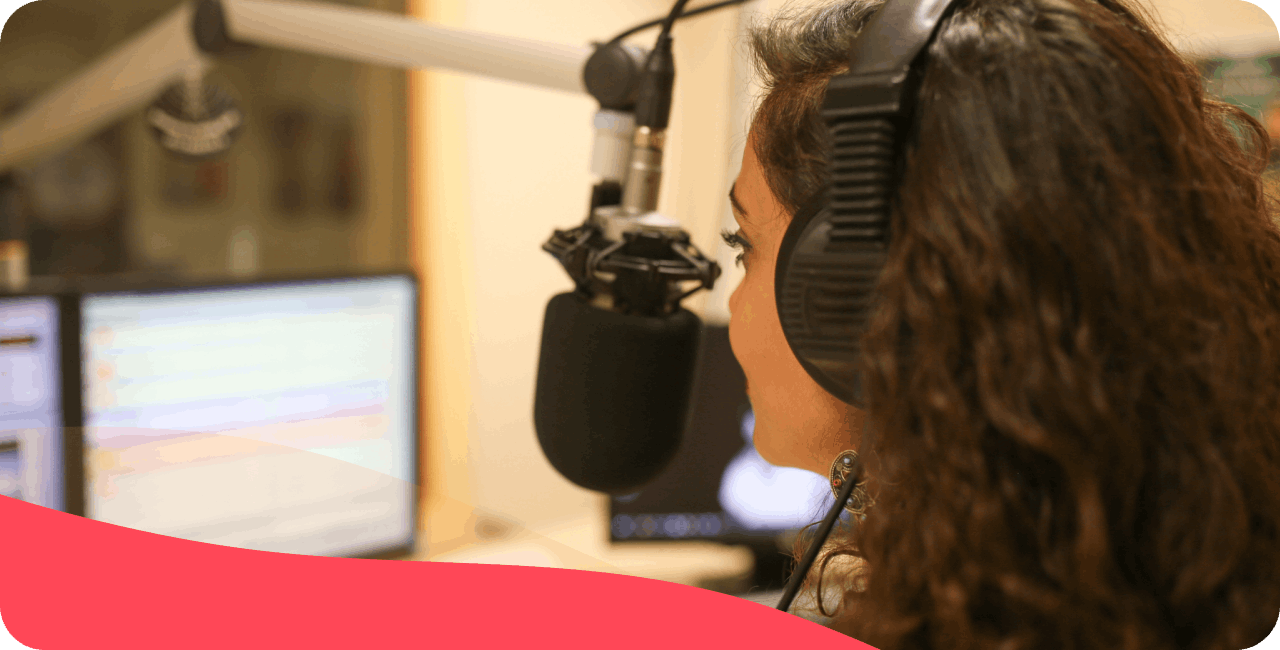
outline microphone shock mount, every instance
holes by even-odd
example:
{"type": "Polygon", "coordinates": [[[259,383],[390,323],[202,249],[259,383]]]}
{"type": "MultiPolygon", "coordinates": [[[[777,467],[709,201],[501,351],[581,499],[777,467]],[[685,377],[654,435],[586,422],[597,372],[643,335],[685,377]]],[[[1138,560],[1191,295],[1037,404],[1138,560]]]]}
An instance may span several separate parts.
{"type": "Polygon", "coordinates": [[[556,230],[542,248],[557,259],[575,282],[577,293],[596,306],[621,313],[648,316],[660,316],[675,313],[683,299],[700,290],[712,288],[721,271],[717,263],[707,258],[691,243],[689,235],[674,221],[655,212],[633,215],[620,205],[598,207],[584,224],[569,230],[556,230]],[[697,287],[687,290],[684,283],[698,281],[697,287]]]}

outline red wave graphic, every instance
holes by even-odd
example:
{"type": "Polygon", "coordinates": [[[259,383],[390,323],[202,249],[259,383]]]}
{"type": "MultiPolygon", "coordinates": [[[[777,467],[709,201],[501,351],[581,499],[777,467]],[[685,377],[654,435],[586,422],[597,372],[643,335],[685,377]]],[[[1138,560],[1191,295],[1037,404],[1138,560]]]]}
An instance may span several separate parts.
{"type": "Polygon", "coordinates": [[[0,496],[0,553],[4,559],[0,587],[0,615],[11,636],[35,650],[124,647],[165,649],[289,647],[326,648],[429,647],[676,648],[803,647],[825,643],[860,649],[872,648],[816,624],[755,603],[692,587],[647,579],[576,570],[504,566],[327,558],[243,550],[162,536],[90,520],[0,496]]]}

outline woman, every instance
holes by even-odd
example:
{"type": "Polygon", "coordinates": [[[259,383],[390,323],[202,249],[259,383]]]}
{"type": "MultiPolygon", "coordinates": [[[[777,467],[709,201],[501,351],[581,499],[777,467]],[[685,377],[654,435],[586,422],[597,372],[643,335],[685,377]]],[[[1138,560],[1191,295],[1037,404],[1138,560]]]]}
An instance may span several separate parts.
{"type": "Polygon", "coordinates": [[[827,79],[844,70],[850,38],[880,3],[847,0],[776,20],[752,34],[754,56],[767,83],[733,193],[738,231],[725,237],[742,250],[745,278],[732,297],[731,342],[748,380],[756,421],[755,445],[767,461],[826,473],[839,452],[856,449],[867,464],[873,505],[865,520],[838,540],[840,552],[861,558],[859,580],[846,579],[834,627],[879,648],[1044,648],[1241,649],[1266,638],[1280,613],[1280,243],[1261,180],[1269,145],[1265,130],[1243,112],[1204,96],[1199,75],[1153,30],[1150,18],[1118,0],[962,0],[929,47],[912,141],[893,215],[890,255],[862,346],[869,409],[860,412],[824,392],[801,368],[783,338],[773,298],[774,260],[788,220],[822,186],[826,156],[818,110],[827,79]]]}

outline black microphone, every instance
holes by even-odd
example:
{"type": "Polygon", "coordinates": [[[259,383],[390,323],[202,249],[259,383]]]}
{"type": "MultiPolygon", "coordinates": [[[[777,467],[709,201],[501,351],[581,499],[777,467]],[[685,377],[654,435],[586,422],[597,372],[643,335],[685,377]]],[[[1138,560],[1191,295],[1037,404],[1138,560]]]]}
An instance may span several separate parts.
{"type": "Polygon", "coordinates": [[[548,460],[557,471],[580,487],[619,495],[632,492],[658,475],[668,465],[678,449],[686,423],[701,325],[697,316],[684,309],[660,316],[627,315],[596,307],[575,292],[555,296],[547,306],[538,367],[534,419],[538,440],[548,460]]]}
{"type": "Polygon", "coordinates": [[[584,71],[585,84],[593,92],[612,118],[597,120],[598,151],[616,151],[618,131],[606,127],[630,121],[615,111],[634,111],[635,129],[619,162],[629,157],[630,164],[601,165],[603,180],[595,186],[587,221],[571,231],[556,231],[543,248],[558,259],[577,285],[575,291],[554,296],[546,309],[535,394],[534,423],[541,449],[556,470],[580,487],[618,495],[631,493],[658,476],[676,454],[686,426],[701,326],[699,319],[679,303],[697,290],[712,288],[720,273],[719,265],[700,254],[678,222],[655,212],[675,73],[669,31],[688,0],[679,0],[665,22],[655,49],[649,53],[638,76],[635,53],[623,51],[617,39],[603,46],[584,71]],[[687,290],[684,285],[695,280],[699,285],[687,290]]]}
{"type": "Polygon", "coordinates": [[[676,454],[686,426],[701,324],[697,316],[680,306],[681,299],[713,284],[720,273],[719,265],[703,256],[674,221],[652,212],[628,218],[625,206],[600,206],[586,223],[571,231],[557,231],[543,248],[557,257],[579,286],[575,291],[559,294],[550,300],[545,314],[535,392],[534,425],[541,448],[554,468],[573,483],[589,489],[617,495],[628,494],[655,478],[676,454]],[[697,280],[696,287],[684,291],[683,284],[697,280]]]}

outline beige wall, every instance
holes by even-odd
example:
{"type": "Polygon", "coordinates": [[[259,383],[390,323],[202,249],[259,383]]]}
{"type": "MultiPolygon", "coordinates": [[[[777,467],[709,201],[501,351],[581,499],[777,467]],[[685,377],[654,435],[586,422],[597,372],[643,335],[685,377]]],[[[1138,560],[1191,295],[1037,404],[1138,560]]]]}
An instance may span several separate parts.
{"type": "Polygon", "coordinates": [[[1144,0],[1156,11],[1176,46],[1189,53],[1243,57],[1280,50],[1280,37],[1275,24],[1265,11],[1256,5],[1242,0],[1144,0]]]}

